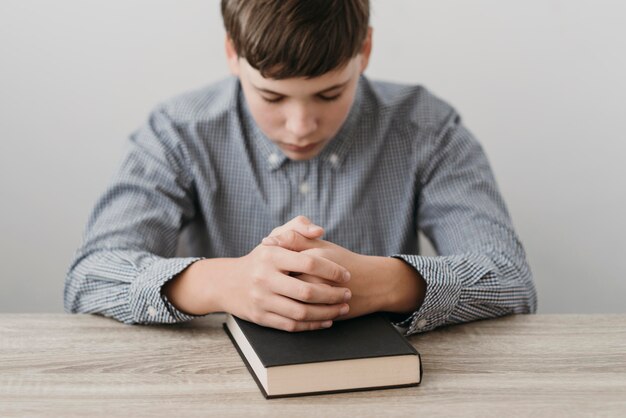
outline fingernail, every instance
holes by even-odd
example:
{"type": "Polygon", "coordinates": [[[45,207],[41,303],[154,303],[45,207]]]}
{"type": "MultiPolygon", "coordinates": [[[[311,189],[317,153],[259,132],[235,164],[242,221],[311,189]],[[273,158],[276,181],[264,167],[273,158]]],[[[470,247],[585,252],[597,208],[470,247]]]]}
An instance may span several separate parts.
{"type": "Polygon", "coordinates": [[[321,324],[322,327],[327,328],[331,326],[332,325],[332,321],[328,320],[330,321],[326,321],[321,324]]]}
{"type": "Polygon", "coordinates": [[[348,305],[343,306],[340,310],[340,315],[344,315],[348,313],[349,309],[348,305]]]}
{"type": "Polygon", "coordinates": [[[313,226],[308,226],[307,231],[313,233],[321,231],[322,228],[321,227],[312,225],[313,226]]]}
{"type": "Polygon", "coordinates": [[[343,278],[344,282],[348,282],[350,280],[351,276],[350,272],[346,270],[343,274],[343,278]]]}
{"type": "Polygon", "coordinates": [[[278,245],[278,241],[273,237],[265,237],[262,241],[263,244],[270,245],[278,245]]]}
{"type": "Polygon", "coordinates": [[[351,298],[351,294],[350,290],[346,290],[345,294],[344,295],[344,301],[348,302],[351,298]]]}

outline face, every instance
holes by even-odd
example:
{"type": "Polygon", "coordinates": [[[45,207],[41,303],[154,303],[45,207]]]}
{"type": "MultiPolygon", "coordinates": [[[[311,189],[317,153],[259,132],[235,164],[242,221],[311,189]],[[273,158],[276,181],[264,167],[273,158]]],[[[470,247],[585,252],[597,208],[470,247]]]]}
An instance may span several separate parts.
{"type": "Polygon", "coordinates": [[[239,77],[244,95],[251,113],[256,123],[263,133],[282,150],[287,157],[293,160],[308,160],[318,155],[333,137],[337,134],[347,117],[354,99],[359,77],[366,67],[369,56],[369,49],[358,55],[341,68],[312,79],[298,78],[278,80],[265,78],[244,59],[237,57],[233,49],[229,50],[227,38],[227,54],[231,71],[239,77]]]}

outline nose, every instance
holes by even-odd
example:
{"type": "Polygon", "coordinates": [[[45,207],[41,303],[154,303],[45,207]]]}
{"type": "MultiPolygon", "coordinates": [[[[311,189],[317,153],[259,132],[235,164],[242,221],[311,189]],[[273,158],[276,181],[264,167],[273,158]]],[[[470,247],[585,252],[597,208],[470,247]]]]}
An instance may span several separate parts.
{"type": "Polygon", "coordinates": [[[318,122],[313,110],[302,104],[296,104],[287,112],[286,123],[286,130],[296,138],[305,138],[314,132],[318,126],[318,122]]]}

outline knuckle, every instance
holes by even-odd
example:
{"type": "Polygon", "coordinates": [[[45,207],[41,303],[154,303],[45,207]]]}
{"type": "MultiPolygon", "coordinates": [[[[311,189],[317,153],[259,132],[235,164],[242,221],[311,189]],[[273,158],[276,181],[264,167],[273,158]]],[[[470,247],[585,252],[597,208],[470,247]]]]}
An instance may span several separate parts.
{"type": "Polygon", "coordinates": [[[284,237],[287,242],[292,244],[296,242],[297,238],[297,233],[293,230],[288,230],[284,235],[284,237]]]}
{"type": "Polygon", "coordinates": [[[264,282],[264,277],[262,274],[258,273],[254,273],[253,275],[252,273],[251,280],[253,285],[256,286],[262,285],[264,282]]]}
{"type": "Polygon", "coordinates": [[[303,259],[302,263],[302,267],[308,272],[311,272],[314,268],[316,264],[316,259],[312,256],[307,254],[303,259]]]}
{"type": "Polygon", "coordinates": [[[260,292],[253,290],[250,294],[251,299],[254,304],[257,305],[261,302],[262,298],[260,292]]]}
{"type": "Polygon", "coordinates": [[[263,318],[259,311],[254,310],[250,315],[250,320],[255,323],[261,323],[263,318]]]}
{"type": "Polygon", "coordinates": [[[284,330],[290,332],[296,332],[298,329],[298,324],[296,321],[292,320],[288,320],[285,324],[284,326],[284,330]]]}
{"type": "Polygon", "coordinates": [[[293,219],[294,221],[302,224],[306,224],[310,223],[309,219],[306,216],[302,215],[298,215],[293,219]]]}
{"type": "Polygon", "coordinates": [[[316,248],[311,248],[301,252],[309,255],[318,257],[322,255],[322,251],[320,249],[316,248]]]}
{"type": "Polygon", "coordinates": [[[261,262],[266,263],[270,261],[272,257],[272,252],[270,248],[266,247],[262,247],[259,251],[259,258],[261,262]]]}
{"type": "Polygon", "coordinates": [[[300,300],[305,301],[310,301],[313,297],[313,291],[312,287],[303,283],[299,287],[299,292],[298,290],[299,298],[300,300]]]}
{"type": "Polygon", "coordinates": [[[305,308],[299,307],[295,309],[294,310],[292,315],[293,319],[300,321],[303,321],[307,319],[307,313],[305,308]]]}

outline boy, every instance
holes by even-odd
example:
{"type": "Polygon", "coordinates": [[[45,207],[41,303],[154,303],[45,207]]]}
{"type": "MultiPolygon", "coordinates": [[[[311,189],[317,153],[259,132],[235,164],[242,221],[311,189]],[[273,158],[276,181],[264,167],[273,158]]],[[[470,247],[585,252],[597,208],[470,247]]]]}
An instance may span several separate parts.
{"type": "Polygon", "coordinates": [[[483,151],[452,108],[421,87],[374,82],[362,75],[368,64],[372,45],[368,0],[300,1],[222,0],[222,13],[226,30],[226,56],[233,78],[175,98],[155,108],[144,127],[130,136],[131,149],[112,184],[98,202],[90,218],[84,239],[68,272],[65,289],[66,311],[104,314],[126,323],[173,323],[214,312],[227,312],[265,326],[291,331],[312,330],[332,326],[332,322],[377,311],[390,312],[406,335],[430,330],[441,325],[536,310],[536,296],[531,273],[483,151]],[[418,256],[418,228],[433,242],[439,257],[418,256]],[[183,231],[181,244],[191,257],[177,257],[177,243],[183,231]]]}

